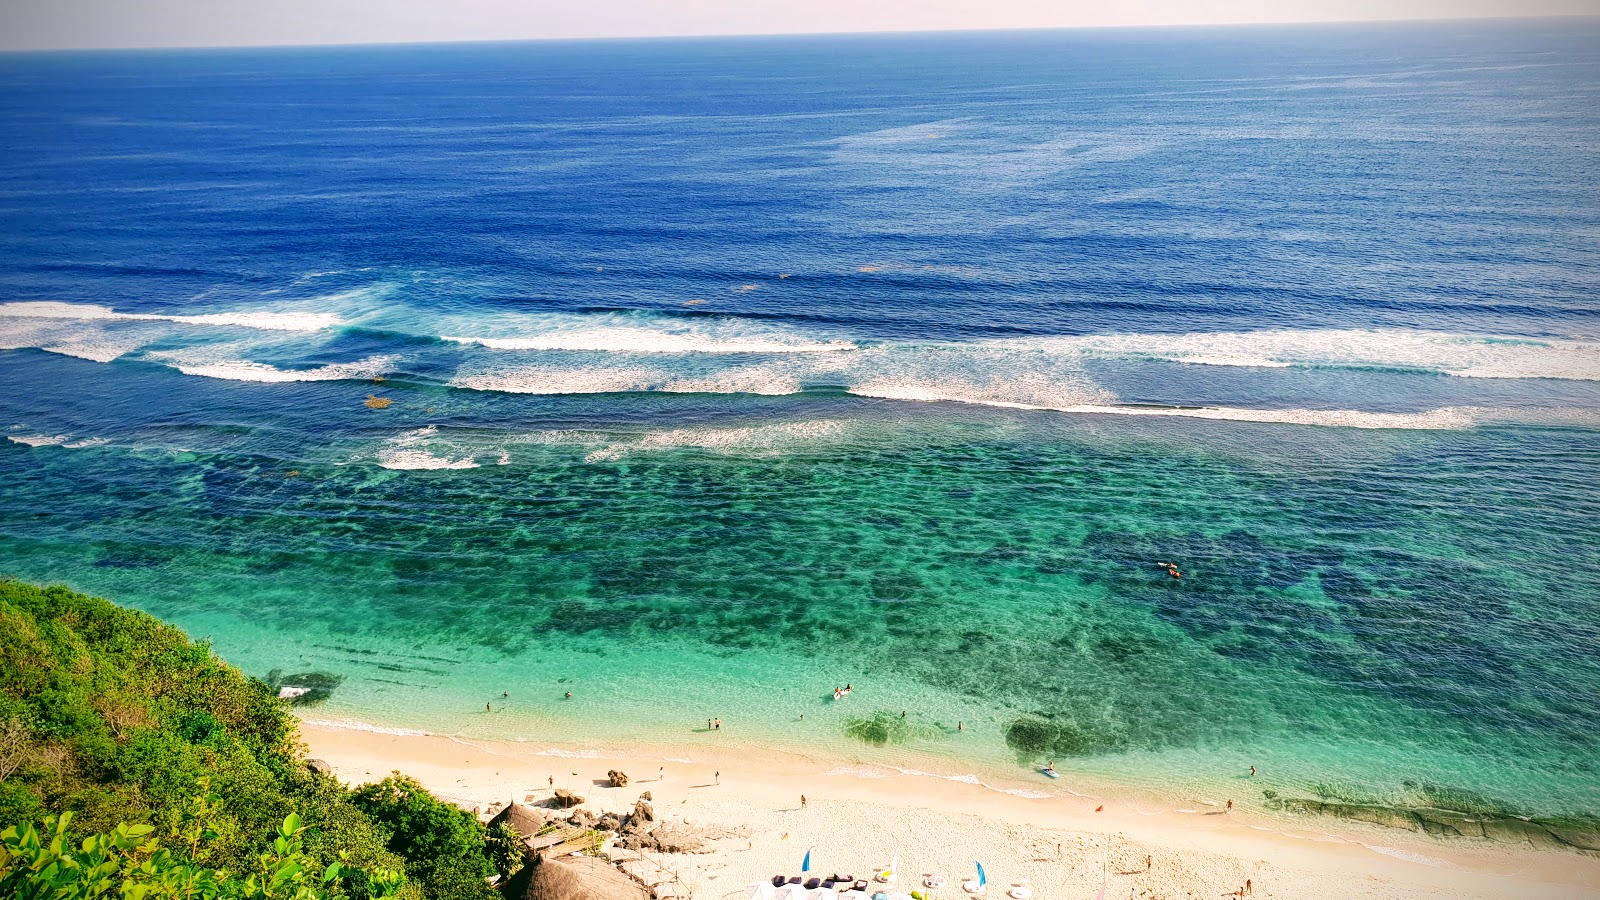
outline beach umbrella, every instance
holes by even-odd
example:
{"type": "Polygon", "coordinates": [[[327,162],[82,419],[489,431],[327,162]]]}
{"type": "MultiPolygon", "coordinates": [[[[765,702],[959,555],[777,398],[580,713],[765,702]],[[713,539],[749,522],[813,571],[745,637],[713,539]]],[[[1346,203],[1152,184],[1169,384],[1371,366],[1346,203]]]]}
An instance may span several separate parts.
{"type": "Polygon", "coordinates": [[[970,894],[975,894],[986,893],[986,886],[987,882],[986,875],[981,863],[974,861],[978,872],[976,877],[963,883],[963,890],[970,894]]]}
{"type": "Polygon", "coordinates": [[[802,863],[801,870],[802,874],[808,873],[810,871],[812,854],[814,847],[812,848],[808,848],[802,863]]]}

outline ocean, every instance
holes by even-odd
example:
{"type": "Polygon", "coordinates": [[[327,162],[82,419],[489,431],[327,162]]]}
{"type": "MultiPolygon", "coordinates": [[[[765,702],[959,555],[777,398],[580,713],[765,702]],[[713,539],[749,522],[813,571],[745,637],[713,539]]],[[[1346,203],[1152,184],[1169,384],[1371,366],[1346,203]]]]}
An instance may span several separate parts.
{"type": "Polygon", "coordinates": [[[1035,765],[1195,797],[1236,796],[1246,766],[1280,793],[1419,802],[1444,795],[1547,816],[1600,809],[1600,19],[1344,26],[1102,30],[0,55],[0,572],[101,594],[179,624],[251,674],[321,672],[343,679],[313,720],[559,743],[747,744],[820,750],[854,759],[1036,780],[1035,765]]]}

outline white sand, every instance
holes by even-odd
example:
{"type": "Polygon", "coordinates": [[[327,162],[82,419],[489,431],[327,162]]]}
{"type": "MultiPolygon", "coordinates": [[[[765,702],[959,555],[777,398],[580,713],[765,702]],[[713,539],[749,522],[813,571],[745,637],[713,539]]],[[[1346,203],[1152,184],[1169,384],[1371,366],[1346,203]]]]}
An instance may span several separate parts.
{"type": "Polygon", "coordinates": [[[1218,898],[1240,889],[1249,878],[1258,897],[1333,900],[1337,898],[1600,898],[1600,858],[1574,852],[1542,851],[1320,819],[1289,819],[1248,809],[1187,813],[1145,797],[1039,798],[1003,792],[1028,785],[983,785],[777,751],[657,747],[599,751],[556,742],[508,743],[302,724],[310,756],[328,761],[347,784],[376,780],[398,768],[442,797],[470,805],[549,797],[549,779],[586,797],[595,812],[630,810],[641,791],[651,791],[658,819],[705,828],[721,836],[710,853],[653,858],[642,866],[648,880],[672,882],[662,893],[699,898],[745,897],[744,887],[779,873],[796,874],[807,848],[814,848],[813,874],[845,873],[862,879],[900,854],[900,889],[919,888],[922,874],[935,871],[949,879],[939,898],[965,897],[958,883],[974,874],[974,859],[989,873],[989,897],[1002,897],[1013,880],[1026,877],[1040,900],[1095,897],[1104,883],[1106,898],[1218,898]],[[626,771],[634,781],[627,789],[600,786],[611,768],[626,771]]]}

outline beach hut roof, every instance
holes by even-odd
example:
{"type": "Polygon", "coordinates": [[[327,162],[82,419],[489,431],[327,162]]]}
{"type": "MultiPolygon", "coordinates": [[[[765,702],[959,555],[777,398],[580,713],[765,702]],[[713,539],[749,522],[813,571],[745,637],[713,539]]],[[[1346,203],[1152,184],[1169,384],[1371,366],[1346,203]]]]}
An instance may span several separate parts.
{"type": "Polygon", "coordinates": [[[544,815],[540,812],[518,803],[512,802],[493,817],[488,824],[491,828],[494,824],[505,823],[516,829],[525,838],[531,837],[544,826],[546,820],[544,815]]]}

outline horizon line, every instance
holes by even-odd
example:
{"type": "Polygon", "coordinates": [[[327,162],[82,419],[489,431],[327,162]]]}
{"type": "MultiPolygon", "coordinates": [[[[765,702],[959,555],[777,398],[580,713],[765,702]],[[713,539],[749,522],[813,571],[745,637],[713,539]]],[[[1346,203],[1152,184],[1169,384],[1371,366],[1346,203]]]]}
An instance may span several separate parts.
{"type": "Polygon", "coordinates": [[[655,34],[634,34],[419,40],[336,41],[295,43],[138,45],[122,46],[69,46],[26,48],[0,48],[0,55],[68,53],[193,51],[450,46],[485,44],[562,43],[617,41],[730,40],[756,38],[945,35],[1075,31],[1150,31],[1192,29],[1222,29],[1264,27],[1299,27],[1506,22],[1569,21],[1600,21],[1600,14],[1543,14],[1508,16],[1500,15],[1309,20],[1271,20],[1224,22],[1179,22],[1160,24],[1112,24],[930,29],[873,29],[853,31],[822,31],[655,34]]]}

